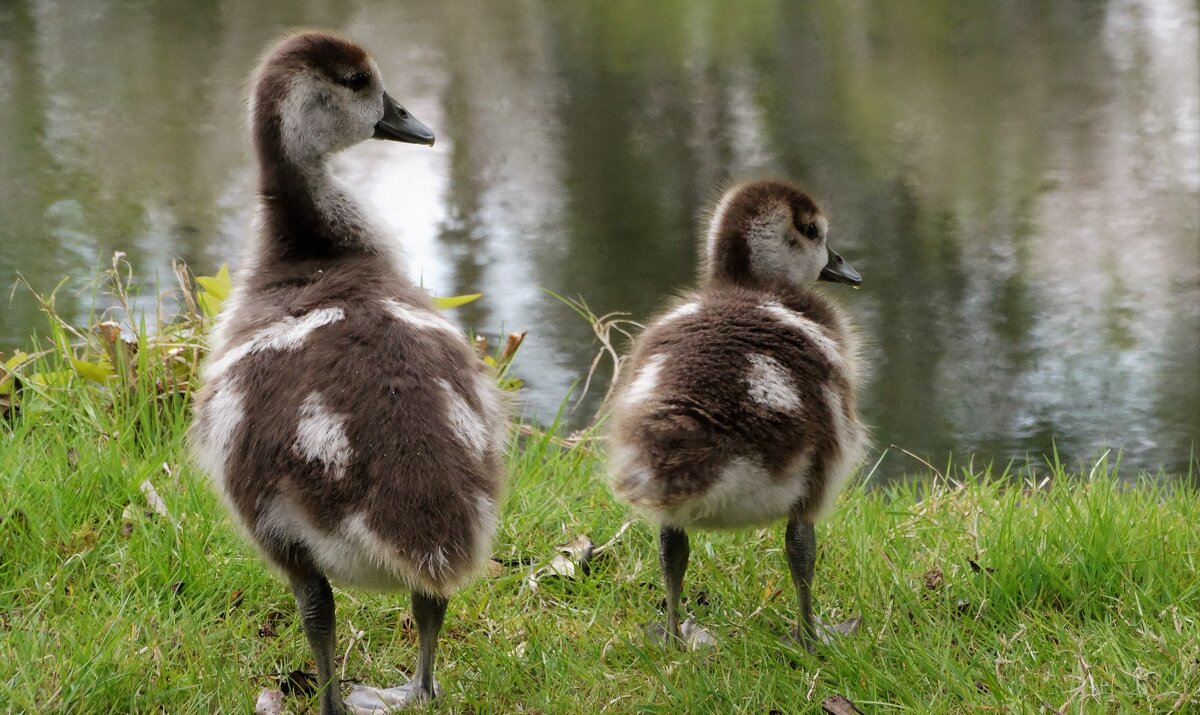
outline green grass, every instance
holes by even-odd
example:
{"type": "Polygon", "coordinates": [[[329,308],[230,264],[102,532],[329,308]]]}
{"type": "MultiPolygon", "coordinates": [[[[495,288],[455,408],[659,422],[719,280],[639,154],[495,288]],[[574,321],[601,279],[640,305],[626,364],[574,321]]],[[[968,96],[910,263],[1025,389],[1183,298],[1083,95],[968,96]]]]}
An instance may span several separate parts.
{"type": "MultiPolygon", "coordinates": [[[[862,613],[861,631],[811,656],[781,642],[795,612],[780,543],[781,529],[694,535],[687,608],[721,640],[714,651],[669,654],[645,642],[643,626],[661,615],[653,530],[639,521],[578,580],[546,579],[532,592],[523,565],[481,579],[452,602],[440,650],[439,677],[447,695],[432,709],[442,712],[574,712],[718,713],[819,712],[820,700],[841,693],[867,712],[1050,712],[1170,712],[1200,707],[1200,501],[1190,489],[1058,471],[1039,489],[1006,476],[972,475],[960,486],[902,485],[848,490],[831,517],[819,526],[817,610],[829,622],[862,613]]],[[[18,712],[247,712],[262,687],[276,687],[274,674],[312,667],[290,595],[239,539],[201,475],[187,467],[180,444],[186,413],[180,403],[155,413],[136,404],[111,408],[102,394],[81,390],[76,397],[22,416],[0,436],[0,710],[18,712]],[[151,480],[166,503],[171,517],[149,516],[139,484],[151,480]]],[[[600,455],[538,433],[513,447],[509,461],[514,478],[496,548],[497,558],[549,560],[557,544],[586,533],[598,544],[614,535],[628,516],[603,487],[600,455]]],[[[337,591],[340,665],[346,679],[394,685],[415,661],[415,632],[406,618],[408,597],[337,591]]],[[[291,710],[306,712],[308,703],[290,699],[291,710]]]]}
{"type": "MultiPolygon", "coordinates": [[[[452,601],[440,646],[438,676],[446,694],[431,710],[450,713],[819,713],[822,700],[840,693],[866,712],[1196,712],[1200,710],[1200,504],[1189,478],[1120,480],[1103,465],[1077,474],[1052,465],[1039,476],[966,472],[957,483],[925,478],[885,487],[852,487],[818,531],[816,611],[829,623],[862,613],[862,630],[810,655],[782,641],[796,613],[781,546],[782,526],[741,533],[695,533],[684,607],[720,640],[717,649],[667,653],[644,639],[645,625],[662,617],[655,540],[652,528],[637,521],[577,579],[543,579],[531,590],[526,576],[553,558],[557,546],[585,533],[599,545],[618,533],[629,516],[604,487],[601,446],[595,439],[571,444],[553,434],[528,428],[508,453],[512,482],[496,545],[496,558],[509,565],[482,578],[452,601]]],[[[262,688],[275,688],[282,673],[313,669],[290,594],[242,543],[202,475],[188,465],[182,446],[188,393],[206,317],[194,307],[133,346],[56,320],[48,303],[51,329],[45,356],[13,364],[23,388],[0,370],[0,407],[16,404],[14,416],[0,418],[0,712],[247,712],[262,688]],[[164,501],[169,516],[155,515],[140,487],[148,480],[164,501]]],[[[339,668],[345,679],[387,686],[401,681],[415,662],[416,640],[405,596],[338,591],[339,668]]],[[[314,712],[310,702],[293,697],[291,712],[314,712]]]]}

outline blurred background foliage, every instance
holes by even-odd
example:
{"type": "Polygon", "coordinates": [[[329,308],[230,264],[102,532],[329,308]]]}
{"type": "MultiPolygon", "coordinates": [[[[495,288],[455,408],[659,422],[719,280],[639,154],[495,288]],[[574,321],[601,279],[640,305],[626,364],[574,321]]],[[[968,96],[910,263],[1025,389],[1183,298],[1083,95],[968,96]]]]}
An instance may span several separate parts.
{"type": "MultiPolygon", "coordinates": [[[[1122,450],[1125,468],[1188,472],[1200,434],[1200,45],[1196,4],[1184,0],[999,0],[990,3],[786,2],[781,0],[632,2],[280,0],[258,3],[168,0],[15,0],[0,4],[0,280],[13,283],[18,272],[41,294],[70,277],[56,293],[56,312],[79,324],[93,311],[93,291],[79,290],[123,250],[152,328],[158,288],[175,284],[170,262],[178,257],[206,276],[228,262],[236,272],[254,201],[253,165],[243,127],[245,78],[265,45],[289,28],[318,25],[355,37],[376,55],[390,91],[439,134],[433,150],[368,144],[347,152],[340,170],[405,243],[414,278],[442,296],[483,292],[486,298],[453,310],[458,322],[499,342],[509,328],[533,329],[517,363],[531,417],[548,419],[596,353],[591,327],[542,290],[584,300],[598,314],[624,310],[640,320],[694,279],[697,229],[709,202],[727,182],[762,175],[786,176],[807,186],[833,216],[832,242],[865,276],[864,290],[836,292],[861,324],[873,373],[863,405],[881,448],[893,443],[938,463],[951,452],[1004,462],[1057,450],[1066,462],[1087,461],[1107,448],[1122,450]]],[[[18,289],[0,315],[0,349],[23,348],[41,319],[33,293],[18,289]]],[[[880,477],[921,467],[894,451],[880,466],[880,477]]]]}

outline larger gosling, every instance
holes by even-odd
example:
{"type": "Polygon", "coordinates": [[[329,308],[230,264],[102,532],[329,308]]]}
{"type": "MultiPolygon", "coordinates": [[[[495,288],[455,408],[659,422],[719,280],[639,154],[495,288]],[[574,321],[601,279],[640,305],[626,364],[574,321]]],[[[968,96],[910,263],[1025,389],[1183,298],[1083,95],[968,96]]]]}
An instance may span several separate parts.
{"type": "Polygon", "coordinates": [[[439,694],[434,675],[435,646],[450,595],[469,581],[489,556],[502,486],[501,458],[508,423],[494,382],[463,336],[406,277],[390,237],[373,228],[357,202],[328,173],[330,155],[369,138],[433,145],[434,134],[386,93],[378,66],[361,47],[334,35],[311,32],[287,37],[268,53],[255,74],[250,117],[259,170],[259,229],[250,242],[246,263],[213,336],[189,439],[198,462],[209,473],[239,527],[267,561],[290,583],[317,667],[321,713],[374,712],[427,701],[439,694]],[[330,581],[369,590],[409,589],[420,642],[415,674],[406,684],[388,689],[356,688],[346,702],[334,677],[335,609],[330,581]]]}
{"type": "Polygon", "coordinates": [[[865,448],[865,431],[857,416],[855,395],[860,373],[852,326],[835,304],[809,287],[820,279],[858,286],[862,279],[827,243],[828,222],[811,198],[793,186],[773,180],[737,185],[722,196],[713,213],[706,237],[701,285],[656,319],[639,339],[612,399],[610,481],[615,493],[659,526],[659,554],[666,587],[666,638],[682,645],[678,608],[689,552],[688,530],[748,527],[787,519],[785,550],[798,600],[799,621],[795,636],[811,651],[816,637],[810,602],[816,551],[814,521],[828,509],[865,448]]]}

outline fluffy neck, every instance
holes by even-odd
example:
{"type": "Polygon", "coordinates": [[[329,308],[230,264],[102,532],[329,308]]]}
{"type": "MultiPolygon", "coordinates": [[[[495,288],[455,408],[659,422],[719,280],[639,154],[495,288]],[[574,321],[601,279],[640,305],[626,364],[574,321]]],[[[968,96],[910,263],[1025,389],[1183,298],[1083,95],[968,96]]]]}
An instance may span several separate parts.
{"type": "Polygon", "coordinates": [[[261,237],[266,251],[281,258],[306,259],[373,251],[374,236],[357,202],[334,181],[324,161],[303,166],[297,166],[278,156],[272,161],[260,161],[259,191],[262,214],[261,237]]]}
{"type": "Polygon", "coordinates": [[[280,112],[289,94],[286,82],[272,74],[261,80],[256,100],[251,107],[252,133],[259,169],[258,185],[261,214],[258,251],[265,260],[303,260],[374,251],[374,234],[356,201],[338,186],[330,174],[325,156],[298,159],[289,155],[284,146],[284,124],[280,112]]]}
{"type": "Polygon", "coordinates": [[[751,273],[750,250],[745,238],[727,230],[720,231],[718,226],[709,238],[703,269],[705,282],[718,285],[740,285],[746,287],[754,287],[751,273]]]}
{"type": "Polygon", "coordinates": [[[705,243],[704,275],[709,283],[754,288],[769,288],[779,285],[787,285],[788,272],[785,259],[775,248],[779,241],[777,237],[790,216],[786,205],[765,202],[753,194],[744,200],[742,192],[728,194],[715,209],[705,243]]]}
{"type": "Polygon", "coordinates": [[[703,284],[718,286],[734,286],[748,289],[772,292],[786,292],[797,289],[796,282],[787,279],[786,273],[780,272],[768,273],[763,271],[761,265],[756,267],[750,242],[744,230],[728,227],[710,240],[702,268],[703,284]]]}

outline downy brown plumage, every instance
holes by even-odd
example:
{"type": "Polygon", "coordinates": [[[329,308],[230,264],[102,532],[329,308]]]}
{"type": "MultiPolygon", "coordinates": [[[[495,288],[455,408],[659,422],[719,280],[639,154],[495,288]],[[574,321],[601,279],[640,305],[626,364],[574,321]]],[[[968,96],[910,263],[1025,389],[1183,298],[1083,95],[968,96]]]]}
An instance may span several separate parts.
{"type": "Polygon", "coordinates": [[[801,611],[798,635],[811,649],[814,633],[809,604],[815,545],[813,522],[828,508],[865,447],[865,430],[857,418],[855,396],[859,371],[853,328],[834,303],[810,287],[818,278],[856,285],[862,280],[826,243],[828,222],[808,195],[777,180],[742,184],[727,191],[714,210],[706,236],[701,286],[678,300],[640,335],[611,404],[610,481],[617,495],[660,526],[660,553],[667,589],[667,637],[679,641],[677,605],[688,554],[687,529],[753,526],[787,518],[787,552],[801,611]]]}
{"type": "Polygon", "coordinates": [[[357,712],[434,698],[433,654],[448,597],[471,578],[490,553],[503,481],[501,459],[508,422],[494,381],[455,326],[435,310],[428,296],[406,278],[392,239],[373,227],[354,199],[329,175],[328,156],[369,137],[432,145],[433,134],[384,92],[378,66],[361,47],[330,34],[310,32],[287,37],[268,53],[256,72],[251,107],[252,134],[259,167],[259,227],[250,241],[244,265],[213,336],[189,439],[197,461],[209,474],[245,535],[291,584],[318,667],[322,713],[343,713],[344,703],[333,675],[334,607],[329,581],[365,589],[410,589],[422,646],[416,672],[409,684],[386,690],[357,688],[347,703],[357,712]]]}

